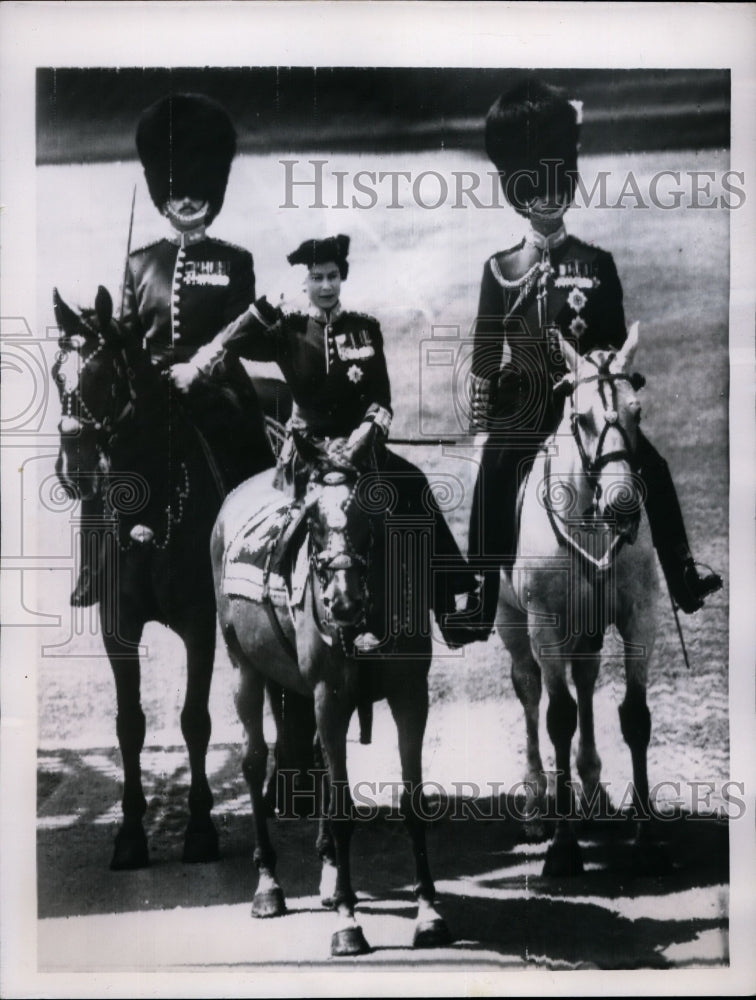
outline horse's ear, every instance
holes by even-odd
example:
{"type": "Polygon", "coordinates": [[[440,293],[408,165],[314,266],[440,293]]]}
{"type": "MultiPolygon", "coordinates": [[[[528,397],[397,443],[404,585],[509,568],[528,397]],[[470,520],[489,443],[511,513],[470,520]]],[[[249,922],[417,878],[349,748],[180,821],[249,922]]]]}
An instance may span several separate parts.
{"type": "Polygon", "coordinates": [[[65,334],[71,336],[79,330],[80,325],[78,316],[64,301],[55,287],[53,290],[53,303],[56,322],[59,329],[65,334]]]}
{"type": "Polygon", "coordinates": [[[111,295],[105,287],[100,284],[95,299],[95,311],[98,319],[100,331],[104,334],[109,328],[113,315],[113,305],[111,295]]]}
{"type": "Polygon", "coordinates": [[[632,361],[638,345],[639,337],[639,322],[637,321],[631,325],[625,342],[621,349],[616,356],[616,360],[622,371],[626,371],[632,361]]]}
{"type": "Polygon", "coordinates": [[[293,443],[300,458],[306,463],[313,466],[322,456],[322,451],[308,437],[293,430],[292,435],[293,443]]]}
{"type": "Polygon", "coordinates": [[[578,368],[580,357],[578,353],[566,339],[560,334],[558,334],[558,344],[560,352],[564,358],[569,371],[576,372],[578,368]]]}

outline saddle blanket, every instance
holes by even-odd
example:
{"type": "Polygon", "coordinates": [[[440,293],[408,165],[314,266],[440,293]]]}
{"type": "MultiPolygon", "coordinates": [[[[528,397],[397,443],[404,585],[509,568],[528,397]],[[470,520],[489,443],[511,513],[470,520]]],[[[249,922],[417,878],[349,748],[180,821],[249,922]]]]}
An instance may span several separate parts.
{"type": "Polygon", "coordinates": [[[221,584],[221,590],[224,596],[244,598],[259,603],[263,601],[266,591],[273,605],[282,608],[300,603],[307,577],[308,563],[306,545],[299,543],[299,551],[291,554],[291,571],[281,570],[281,562],[289,566],[289,561],[277,559],[277,547],[288,544],[285,534],[286,530],[293,522],[292,499],[271,486],[261,490],[260,477],[256,477],[238,488],[233,494],[234,504],[238,508],[241,501],[244,509],[253,509],[254,513],[239,521],[226,548],[221,584]],[[243,505],[244,497],[241,493],[248,493],[248,505],[243,505]]]}

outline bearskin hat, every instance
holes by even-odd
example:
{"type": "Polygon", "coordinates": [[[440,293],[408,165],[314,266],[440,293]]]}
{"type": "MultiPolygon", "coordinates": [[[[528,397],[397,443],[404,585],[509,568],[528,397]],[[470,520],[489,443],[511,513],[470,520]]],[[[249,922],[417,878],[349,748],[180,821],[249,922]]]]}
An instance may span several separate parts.
{"type": "Polygon", "coordinates": [[[304,241],[297,249],[287,256],[287,260],[291,265],[304,264],[308,269],[317,264],[335,262],[338,266],[342,280],[346,279],[349,267],[347,258],[350,244],[350,236],[340,235],[320,240],[312,239],[304,241]]]}
{"type": "Polygon", "coordinates": [[[208,224],[216,217],[222,207],[232,161],[236,151],[236,132],[229,116],[222,106],[207,96],[200,94],[185,93],[169,95],[157,101],[142,113],[136,132],[136,145],[152,200],[160,211],[170,197],[187,196],[209,201],[208,224]]]}
{"type": "Polygon", "coordinates": [[[489,157],[499,172],[505,197],[516,208],[521,208],[532,197],[574,198],[576,180],[579,132],[578,111],[562,91],[535,79],[525,79],[498,98],[488,112],[485,128],[485,145],[489,157]]]}

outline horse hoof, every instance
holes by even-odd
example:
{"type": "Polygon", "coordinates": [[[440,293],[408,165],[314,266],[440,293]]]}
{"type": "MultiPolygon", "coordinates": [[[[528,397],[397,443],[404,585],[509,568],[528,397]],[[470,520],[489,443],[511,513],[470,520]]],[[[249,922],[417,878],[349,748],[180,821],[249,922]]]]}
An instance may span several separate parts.
{"type": "Polygon", "coordinates": [[[542,874],[546,877],[573,877],[583,873],[583,867],[580,849],[576,841],[565,841],[561,842],[552,842],[548,848],[542,874]]]}
{"type": "Polygon", "coordinates": [[[140,826],[130,829],[121,828],[115,838],[114,851],[110,865],[110,869],[114,871],[127,870],[134,870],[149,866],[149,855],[147,841],[143,828],[140,826]]]}
{"type": "Polygon", "coordinates": [[[670,873],[673,866],[666,848],[661,843],[647,842],[633,844],[632,855],[632,866],[633,874],[638,877],[649,876],[662,876],[670,873]]]}
{"type": "Polygon", "coordinates": [[[331,910],[334,909],[334,902],[332,897],[328,896],[324,897],[321,897],[321,906],[325,909],[331,910]]]}
{"type": "Polygon", "coordinates": [[[217,861],[220,857],[218,833],[210,817],[204,819],[190,819],[185,834],[183,856],[183,863],[203,863],[217,861]]]}
{"type": "Polygon", "coordinates": [[[359,925],[338,930],[332,935],[331,944],[331,957],[353,956],[370,953],[370,948],[359,925]]]}
{"type": "Polygon", "coordinates": [[[414,932],[413,943],[413,948],[427,948],[442,947],[451,944],[452,938],[445,921],[441,918],[436,918],[417,924],[414,932]]]}
{"type": "Polygon", "coordinates": [[[284,896],[280,886],[255,894],[252,905],[252,916],[261,919],[278,917],[286,914],[286,906],[284,896]]]}

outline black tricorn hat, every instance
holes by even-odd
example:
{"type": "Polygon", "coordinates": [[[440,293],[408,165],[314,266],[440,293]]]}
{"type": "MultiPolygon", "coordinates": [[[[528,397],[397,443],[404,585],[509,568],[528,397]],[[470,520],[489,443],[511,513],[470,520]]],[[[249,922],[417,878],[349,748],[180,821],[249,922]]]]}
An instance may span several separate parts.
{"type": "Polygon", "coordinates": [[[236,133],[229,115],[219,103],[202,94],[181,93],[169,95],[157,101],[143,112],[136,130],[136,144],[152,200],[160,211],[170,197],[188,196],[208,201],[210,208],[207,221],[211,222],[218,214],[223,203],[232,161],[236,151],[236,133]]]}
{"type": "Polygon", "coordinates": [[[486,151],[499,172],[505,196],[515,208],[522,208],[525,201],[536,196],[574,197],[577,169],[579,130],[578,111],[561,90],[534,79],[525,79],[503,94],[494,103],[486,116],[485,137],[486,151]]]}
{"type": "Polygon", "coordinates": [[[346,279],[349,267],[347,259],[350,242],[350,236],[340,235],[320,240],[312,239],[304,241],[297,249],[286,257],[290,265],[303,264],[309,269],[318,264],[334,262],[338,265],[342,280],[346,279]]]}

